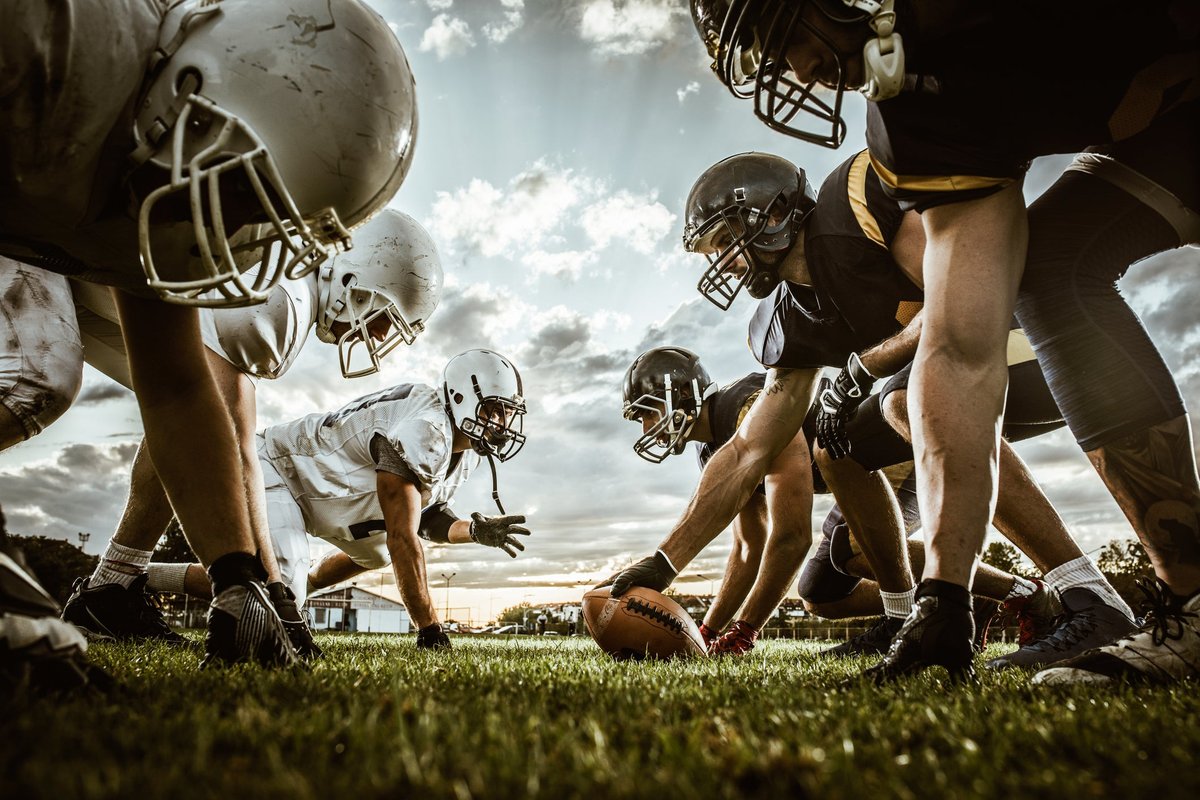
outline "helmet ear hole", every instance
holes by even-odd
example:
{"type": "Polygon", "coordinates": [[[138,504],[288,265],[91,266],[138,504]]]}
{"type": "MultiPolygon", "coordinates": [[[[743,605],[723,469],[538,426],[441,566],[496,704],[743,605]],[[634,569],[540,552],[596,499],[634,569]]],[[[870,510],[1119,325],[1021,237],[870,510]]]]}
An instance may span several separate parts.
{"type": "Polygon", "coordinates": [[[456,405],[463,402],[464,396],[460,392],[455,392],[453,396],[453,401],[456,405]]]}
{"type": "Polygon", "coordinates": [[[203,85],[203,77],[199,70],[189,67],[181,70],[175,77],[174,84],[174,90],[176,94],[181,93],[184,88],[185,84],[189,78],[194,79],[195,84],[189,93],[194,94],[199,93],[203,85]]]}

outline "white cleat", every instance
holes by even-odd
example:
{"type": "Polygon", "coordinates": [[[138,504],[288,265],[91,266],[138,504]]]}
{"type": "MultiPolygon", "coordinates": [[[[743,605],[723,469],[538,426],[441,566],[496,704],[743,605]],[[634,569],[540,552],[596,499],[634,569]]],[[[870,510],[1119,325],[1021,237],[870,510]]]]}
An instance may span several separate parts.
{"type": "Polygon", "coordinates": [[[1139,585],[1149,598],[1150,609],[1145,621],[1135,633],[1057,664],[1036,674],[1031,682],[1042,685],[1094,684],[1119,681],[1164,684],[1183,680],[1200,678],[1200,591],[1185,598],[1176,595],[1160,580],[1139,585]]]}

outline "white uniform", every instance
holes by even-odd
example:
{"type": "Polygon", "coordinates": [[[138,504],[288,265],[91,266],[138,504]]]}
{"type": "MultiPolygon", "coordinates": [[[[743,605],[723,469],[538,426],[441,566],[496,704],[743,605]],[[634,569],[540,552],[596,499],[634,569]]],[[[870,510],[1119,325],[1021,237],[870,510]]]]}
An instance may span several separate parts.
{"type": "Polygon", "coordinates": [[[64,273],[149,293],[138,256],[135,211],[121,185],[133,147],[133,114],[165,11],[161,0],[58,0],[52,3],[34,2],[5,3],[0,33],[0,200],[0,253],[64,273]]]}
{"type": "MultiPolygon", "coordinates": [[[[127,388],[131,388],[129,369],[115,304],[107,286],[77,281],[0,256],[0,403],[20,421],[28,438],[38,434],[72,405],[82,380],[84,361],[127,388]]],[[[228,309],[200,309],[200,326],[205,346],[254,379],[277,379],[287,372],[303,348],[316,320],[318,283],[315,272],[298,280],[284,279],[272,289],[267,301],[257,306],[228,309]]]]}
{"type": "Polygon", "coordinates": [[[324,539],[346,553],[357,564],[371,570],[390,564],[383,514],[377,498],[377,463],[370,444],[378,434],[398,453],[409,475],[419,483],[423,507],[448,502],[479,462],[479,456],[469,449],[456,459],[452,453],[453,425],[436,390],[428,385],[403,384],[354,400],[336,412],[314,414],[265,429],[259,436],[259,451],[266,489],[268,519],[284,581],[292,586],[300,603],[305,598],[308,567],[308,534],[324,539]]]}

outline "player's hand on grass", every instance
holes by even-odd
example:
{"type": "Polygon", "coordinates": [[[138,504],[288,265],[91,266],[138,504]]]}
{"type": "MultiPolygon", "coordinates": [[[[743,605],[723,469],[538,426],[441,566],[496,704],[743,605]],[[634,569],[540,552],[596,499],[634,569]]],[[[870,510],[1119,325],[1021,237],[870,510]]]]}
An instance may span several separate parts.
{"type": "Polygon", "coordinates": [[[646,587],[661,592],[667,588],[678,574],[669,560],[660,550],[653,555],[643,559],[599,584],[596,588],[611,586],[611,596],[618,597],[634,586],[646,587]]]}
{"type": "Polygon", "coordinates": [[[469,532],[471,540],[482,545],[500,548],[513,558],[517,557],[517,550],[524,551],[526,546],[514,537],[518,535],[529,536],[531,531],[519,524],[526,521],[525,515],[513,515],[488,517],[478,512],[473,512],[469,532]]]}
{"type": "Polygon", "coordinates": [[[430,625],[420,629],[417,636],[417,648],[439,651],[447,651],[451,649],[451,643],[449,638],[440,624],[435,622],[430,625]]]}
{"type": "Polygon", "coordinates": [[[816,436],[818,445],[825,449],[835,461],[850,454],[850,444],[846,430],[847,421],[869,394],[876,379],[863,366],[857,354],[851,354],[846,367],[833,380],[822,378],[818,387],[817,397],[819,410],[816,421],[816,436]]]}

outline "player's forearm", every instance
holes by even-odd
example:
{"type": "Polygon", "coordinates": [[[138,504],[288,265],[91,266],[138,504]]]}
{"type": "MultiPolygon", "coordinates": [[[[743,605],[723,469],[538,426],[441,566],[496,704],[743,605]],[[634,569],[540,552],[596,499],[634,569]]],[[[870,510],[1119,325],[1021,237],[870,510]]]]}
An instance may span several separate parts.
{"type": "Polygon", "coordinates": [[[874,378],[881,378],[893,375],[914,359],[920,339],[922,327],[922,316],[919,312],[902,331],[865,351],[860,355],[861,363],[874,378]]]}
{"type": "Polygon", "coordinates": [[[710,542],[725,529],[744,506],[765,474],[769,460],[761,451],[749,447],[735,438],[717,451],[709,462],[685,512],[659,547],[677,570],[681,570],[710,542]]]}
{"type": "Polygon", "coordinates": [[[397,584],[402,600],[417,628],[423,628],[438,621],[429,591],[423,550],[414,533],[411,537],[403,537],[389,538],[388,547],[397,584]]]}

